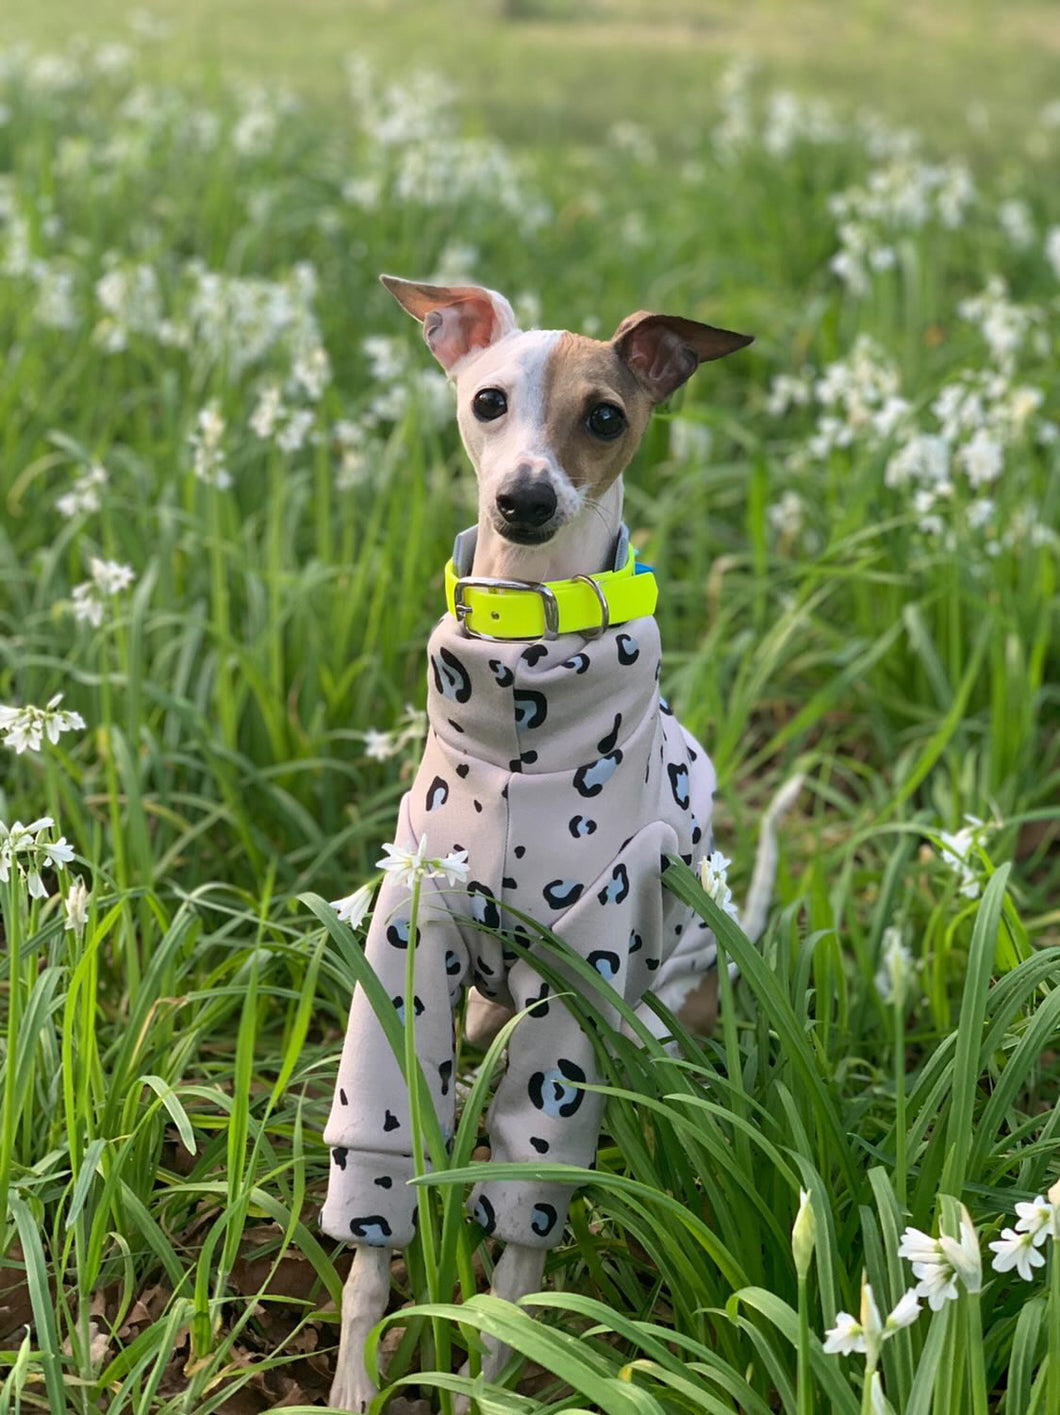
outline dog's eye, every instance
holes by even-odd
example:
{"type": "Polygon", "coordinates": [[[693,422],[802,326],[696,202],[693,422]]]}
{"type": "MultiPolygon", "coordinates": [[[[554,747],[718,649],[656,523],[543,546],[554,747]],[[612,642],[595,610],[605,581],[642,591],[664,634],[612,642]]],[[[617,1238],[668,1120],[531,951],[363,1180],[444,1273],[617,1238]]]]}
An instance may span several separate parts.
{"type": "Polygon", "coordinates": [[[472,409],[477,419],[486,422],[495,420],[507,412],[508,408],[506,396],[500,388],[488,387],[476,393],[472,401],[472,409]]]}
{"type": "Polygon", "coordinates": [[[620,436],[627,427],[626,417],[621,408],[611,403],[600,403],[592,408],[586,418],[586,426],[592,435],[599,439],[608,441],[613,440],[620,436]]]}

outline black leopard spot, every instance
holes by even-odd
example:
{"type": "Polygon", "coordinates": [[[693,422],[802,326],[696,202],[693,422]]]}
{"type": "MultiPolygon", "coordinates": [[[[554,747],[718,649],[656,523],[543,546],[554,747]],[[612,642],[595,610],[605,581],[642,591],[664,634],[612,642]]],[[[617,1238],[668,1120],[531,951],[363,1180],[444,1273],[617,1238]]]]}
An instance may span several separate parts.
{"type": "Polygon", "coordinates": [[[621,665],[628,666],[636,662],[640,651],[636,640],[632,635],[625,633],[619,633],[616,638],[618,660],[621,665]]]}
{"type": "Polygon", "coordinates": [[[592,798],[599,794],[622,760],[622,752],[616,749],[593,762],[580,767],[576,771],[573,778],[574,789],[583,797],[592,798]]]}
{"type": "Polygon", "coordinates": [[[673,710],[665,699],[660,698],[659,702],[661,712],[665,715],[673,717],[674,715],[673,710]]]}
{"type": "Polygon", "coordinates": [[[528,1085],[528,1092],[533,1106],[554,1118],[568,1118],[574,1115],[582,1103],[583,1093],[569,1083],[584,1083],[586,1078],[583,1070],[575,1063],[565,1058],[559,1058],[555,1066],[546,1071],[540,1071],[533,1074],[528,1085]]]}
{"type": "Polygon", "coordinates": [[[462,970],[462,965],[459,956],[451,949],[447,949],[445,956],[445,970],[448,977],[455,977],[459,976],[462,970]]]}
{"type": "Polygon", "coordinates": [[[528,1141],[537,1153],[542,1154],[548,1153],[550,1147],[549,1142],[539,1137],[531,1136],[528,1141]]]}
{"type": "Polygon", "coordinates": [[[509,687],[514,681],[514,675],[511,670],[499,660],[495,659],[490,659],[489,665],[499,686],[504,687],[509,687]]]}
{"type": "Polygon", "coordinates": [[[484,1195],[480,1195],[472,1210],[472,1216],[481,1226],[487,1235],[492,1233],[496,1224],[496,1216],[492,1204],[484,1195]]]}
{"type": "Polygon", "coordinates": [[[339,1096],[340,1102],[344,1106],[348,1104],[347,1096],[344,1089],[340,1088],[339,1092],[339,1096]]]}
{"type": "Polygon", "coordinates": [[[350,1228],[352,1236],[371,1246],[385,1246],[385,1240],[392,1236],[392,1230],[384,1215],[371,1215],[350,1219],[350,1228]]]}
{"type": "Polygon", "coordinates": [[[468,763],[460,763],[456,768],[456,773],[461,779],[465,779],[469,775],[470,767],[468,763]]]}
{"type": "Polygon", "coordinates": [[[620,966],[620,960],[617,953],[606,950],[595,950],[589,954],[587,961],[606,980],[611,981],[617,976],[620,966]]]}
{"type": "Polygon", "coordinates": [[[465,730],[463,726],[453,718],[448,718],[447,720],[449,724],[457,733],[464,734],[465,730]]]}
{"type": "MultiPolygon", "coordinates": [[[[410,920],[406,919],[393,920],[387,927],[386,937],[389,944],[398,949],[407,949],[409,941],[410,929],[410,920]]],[[[419,943],[418,932],[415,942],[419,943]]]]}
{"type": "Polygon", "coordinates": [[[400,1127],[400,1123],[396,1116],[395,1117],[389,1109],[386,1109],[383,1127],[384,1132],[390,1132],[400,1127]]]}
{"type": "Polygon", "coordinates": [[[521,753],[520,759],[522,763],[531,765],[536,763],[538,759],[538,755],[536,751],[531,750],[521,753]]]}
{"type": "Polygon", "coordinates": [[[682,809],[688,809],[690,801],[689,792],[689,776],[687,764],[667,763],[667,771],[673,796],[676,804],[682,809]]]}
{"type": "Polygon", "coordinates": [[[476,813],[481,813],[483,809],[481,802],[476,799],[472,802],[476,813]]]}
{"type": "Polygon", "coordinates": [[[516,880],[509,876],[504,876],[502,879],[502,885],[505,889],[512,890],[518,890],[518,884],[516,880]]]}
{"type": "Polygon", "coordinates": [[[542,982],[536,999],[531,1006],[529,997],[527,1010],[529,1017],[541,1018],[547,1015],[549,1010],[550,985],[546,982],[542,982]]]}
{"type": "Polygon", "coordinates": [[[635,931],[631,931],[627,952],[631,954],[640,950],[643,946],[643,940],[640,934],[635,931]]]}
{"type": "Polygon", "coordinates": [[[433,653],[430,658],[436,690],[443,696],[463,705],[468,702],[472,693],[470,676],[458,657],[447,648],[441,647],[437,658],[433,653]]]}
{"type": "Polygon", "coordinates": [[[543,725],[547,717],[547,700],[544,694],[535,690],[517,689],[513,695],[515,707],[515,721],[517,730],[524,731],[536,729],[543,725]]]}
{"type": "Polygon", "coordinates": [[[554,908],[560,908],[573,904],[580,896],[583,890],[583,885],[577,881],[560,879],[556,879],[547,884],[543,890],[543,895],[547,903],[554,908]]]}
{"type": "Polygon", "coordinates": [[[584,652],[580,652],[569,659],[563,662],[562,667],[573,670],[578,675],[585,673],[590,665],[590,660],[588,655],[584,652]]]}
{"type": "Polygon", "coordinates": [[[546,655],[548,651],[546,645],[539,643],[535,643],[530,645],[522,651],[521,658],[531,667],[535,665],[540,659],[546,655]]]}
{"type": "Polygon", "coordinates": [[[453,1069],[453,1063],[450,1059],[439,1064],[439,1077],[441,1085],[441,1096],[448,1096],[453,1069]]]}
{"type": "Polygon", "coordinates": [[[598,749],[602,754],[606,754],[612,751],[617,743],[619,730],[621,726],[622,718],[621,714],[616,714],[614,720],[612,730],[602,739],[598,742],[598,749]]]}
{"type": "Polygon", "coordinates": [[[534,1233],[542,1237],[547,1235],[554,1227],[557,1221],[557,1211],[552,1205],[545,1203],[539,1203],[533,1207],[530,1227],[534,1233]]]}
{"type": "Polygon", "coordinates": [[[619,863],[613,868],[611,880],[598,894],[598,899],[601,904],[616,903],[622,903],[628,895],[630,890],[628,871],[625,863],[619,863]]]}
{"type": "Polygon", "coordinates": [[[381,1176],[374,1179],[374,1184],[378,1187],[385,1189],[390,1189],[394,1183],[390,1176],[381,1176]]]}
{"type": "MultiPolygon", "coordinates": [[[[391,1000],[400,1021],[403,1026],[405,1023],[405,999],[401,996],[394,996],[391,1000]]],[[[413,1002],[414,1010],[414,1016],[419,1017],[425,1010],[424,1004],[418,996],[414,996],[413,1002]]]]}
{"type": "Polygon", "coordinates": [[[466,889],[471,899],[471,912],[474,919],[488,928],[495,929],[500,927],[500,911],[493,893],[488,886],[477,881],[470,881],[466,889]]]}
{"type": "Polygon", "coordinates": [[[336,1166],[341,1170],[345,1171],[348,1151],[348,1147],[337,1147],[332,1150],[332,1159],[336,1166]]]}
{"type": "Polygon", "coordinates": [[[517,859],[522,859],[525,855],[526,850],[525,846],[518,845],[514,847],[513,853],[517,859]]]}
{"type": "Polygon", "coordinates": [[[686,866],[691,867],[693,857],[691,852],[680,855],[681,860],[686,866]]]}
{"type": "Polygon", "coordinates": [[[647,969],[651,972],[659,968],[659,959],[650,957],[645,960],[647,969]]]}
{"type": "Polygon", "coordinates": [[[595,820],[576,814],[568,823],[569,832],[575,839],[592,835],[597,830],[597,824],[595,820]]]}
{"type": "Polygon", "coordinates": [[[702,837],[702,830],[694,813],[691,818],[691,842],[693,846],[698,845],[702,837]]]}
{"type": "Polygon", "coordinates": [[[693,763],[698,760],[698,753],[690,747],[686,748],[689,759],[693,763]]]}
{"type": "Polygon", "coordinates": [[[425,810],[430,812],[445,804],[449,795],[449,787],[445,780],[439,776],[436,776],[427,791],[425,801],[425,810]]]}

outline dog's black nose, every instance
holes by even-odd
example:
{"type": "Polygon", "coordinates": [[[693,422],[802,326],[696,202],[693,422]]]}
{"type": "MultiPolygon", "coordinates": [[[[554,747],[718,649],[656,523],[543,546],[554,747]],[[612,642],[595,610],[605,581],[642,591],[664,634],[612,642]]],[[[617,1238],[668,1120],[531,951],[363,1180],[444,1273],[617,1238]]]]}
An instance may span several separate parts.
{"type": "Polygon", "coordinates": [[[496,501],[497,507],[504,520],[514,528],[535,528],[543,525],[556,513],[557,501],[555,491],[547,481],[523,482],[497,494],[496,501]]]}

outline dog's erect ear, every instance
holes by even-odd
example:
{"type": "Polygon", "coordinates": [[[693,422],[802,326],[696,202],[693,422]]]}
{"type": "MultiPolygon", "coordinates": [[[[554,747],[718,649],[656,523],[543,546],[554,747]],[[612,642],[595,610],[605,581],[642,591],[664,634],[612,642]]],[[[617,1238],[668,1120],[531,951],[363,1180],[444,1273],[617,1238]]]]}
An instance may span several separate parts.
{"type": "Polygon", "coordinates": [[[684,318],[641,311],[629,316],[620,323],[612,339],[613,346],[655,403],[665,400],[694,373],[699,363],[720,358],[750,344],[754,337],[717,328],[684,318]]]}
{"type": "Polygon", "coordinates": [[[405,280],[383,274],[380,281],[411,315],[422,322],[425,341],[447,373],[473,350],[487,347],[505,335],[516,331],[517,325],[511,306],[505,298],[496,292],[477,286],[439,286],[405,280]]]}

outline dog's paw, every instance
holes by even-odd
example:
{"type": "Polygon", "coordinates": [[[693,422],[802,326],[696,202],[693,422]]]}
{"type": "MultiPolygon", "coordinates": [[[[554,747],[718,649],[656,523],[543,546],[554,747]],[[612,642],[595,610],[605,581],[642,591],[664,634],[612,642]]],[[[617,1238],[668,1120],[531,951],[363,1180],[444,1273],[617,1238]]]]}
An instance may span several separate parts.
{"type": "Polygon", "coordinates": [[[329,1395],[329,1406],[337,1410],[347,1412],[351,1415],[365,1415],[371,1402],[379,1392],[362,1368],[361,1372],[345,1369],[340,1365],[336,1372],[329,1395]]]}

